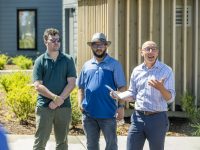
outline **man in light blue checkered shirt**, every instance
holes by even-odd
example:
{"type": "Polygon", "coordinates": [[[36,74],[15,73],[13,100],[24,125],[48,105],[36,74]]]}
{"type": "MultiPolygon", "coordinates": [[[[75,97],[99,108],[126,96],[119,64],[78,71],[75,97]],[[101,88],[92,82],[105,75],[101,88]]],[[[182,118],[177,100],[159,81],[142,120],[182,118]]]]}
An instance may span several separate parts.
{"type": "Polygon", "coordinates": [[[156,43],[152,41],[147,41],[142,45],[141,54],[145,61],[140,65],[134,68],[131,76],[130,83],[129,91],[134,95],[125,99],[126,100],[135,100],[135,111],[131,117],[131,125],[129,129],[127,140],[127,150],[142,150],[146,139],[148,140],[149,144],[150,150],[164,150],[164,146],[165,136],[169,126],[168,118],[166,112],[168,109],[167,104],[174,101],[175,95],[174,75],[172,69],[168,66],[157,59],[158,57],[159,51],[156,43]]]}

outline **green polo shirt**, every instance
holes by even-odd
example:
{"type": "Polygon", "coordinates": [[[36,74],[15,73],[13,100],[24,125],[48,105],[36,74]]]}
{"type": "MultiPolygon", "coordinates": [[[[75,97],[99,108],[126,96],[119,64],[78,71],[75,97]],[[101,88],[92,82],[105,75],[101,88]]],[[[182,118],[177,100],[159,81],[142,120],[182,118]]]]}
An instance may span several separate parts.
{"type": "MultiPolygon", "coordinates": [[[[38,81],[43,81],[43,85],[49,89],[52,92],[57,95],[60,95],[64,89],[67,85],[68,84],[67,79],[69,77],[76,77],[76,73],[74,61],[73,61],[72,57],[66,54],[64,54],[61,52],[60,51],[57,60],[55,61],[52,59],[50,57],[47,52],[43,54],[36,59],[33,70],[33,80],[34,82],[40,80],[38,81]]],[[[49,104],[52,100],[45,97],[39,94],[38,95],[37,102],[37,106],[49,107],[48,106],[49,104]]],[[[71,107],[70,98],[68,97],[60,107],[71,107]]]]}

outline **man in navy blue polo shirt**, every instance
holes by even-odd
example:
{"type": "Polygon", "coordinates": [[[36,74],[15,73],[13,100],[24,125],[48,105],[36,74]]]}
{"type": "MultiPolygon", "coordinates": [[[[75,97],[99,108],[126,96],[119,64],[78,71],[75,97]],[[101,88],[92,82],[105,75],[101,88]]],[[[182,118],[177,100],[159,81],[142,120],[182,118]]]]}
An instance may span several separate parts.
{"type": "Polygon", "coordinates": [[[109,86],[115,90],[124,91],[126,83],[123,70],[121,65],[118,61],[111,57],[107,53],[107,49],[111,42],[106,40],[105,34],[101,33],[95,33],[92,38],[92,41],[87,43],[91,48],[94,57],[90,60],[85,63],[81,71],[80,76],[78,81],[79,93],[79,101],[80,107],[83,113],[83,125],[84,131],[86,135],[87,141],[87,150],[99,150],[99,142],[100,132],[101,130],[106,141],[106,150],[117,150],[118,148],[117,144],[116,125],[116,118],[119,120],[123,119],[124,115],[124,107],[123,109],[124,104],[120,101],[118,102],[111,98],[109,94],[111,92],[107,89],[105,85],[109,86]]]}

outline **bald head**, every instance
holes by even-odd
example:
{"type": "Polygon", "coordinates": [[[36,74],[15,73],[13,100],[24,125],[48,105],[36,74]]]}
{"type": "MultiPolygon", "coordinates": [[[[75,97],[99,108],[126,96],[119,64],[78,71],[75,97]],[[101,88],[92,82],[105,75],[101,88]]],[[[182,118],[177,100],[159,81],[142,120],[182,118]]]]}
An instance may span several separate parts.
{"type": "Polygon", "coordinates": [[[145,49],[147,47],[153,47],[157,48],[157,44],[153,41],[146,41],[144,44],[143,42],[142,49],[145,49]]]}

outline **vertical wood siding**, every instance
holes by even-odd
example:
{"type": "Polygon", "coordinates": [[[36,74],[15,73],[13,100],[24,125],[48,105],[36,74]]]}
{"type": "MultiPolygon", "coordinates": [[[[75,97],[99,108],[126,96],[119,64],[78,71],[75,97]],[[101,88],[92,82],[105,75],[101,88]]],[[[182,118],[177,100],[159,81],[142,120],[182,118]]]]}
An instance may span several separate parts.
{"type": "Polygon", "coordinates": [[[198,0],[122,0],[79,0],[78,3],[78,69],[79,72],[84,62],[92,57],[90,48],[88,47],[86,43],[91,40],[92,34],[95,32],[104,32],[112,43],[109,48],[108,53],[120,61],[123,65],[126,74],[126,78],[128,82],[133,68],[143,61],[140,55],[139,49],[141,48],[142,43],[148,40],[152,40],[159,44],[160,54],[159,59],[173,68],[175,75],[175,85],[177,94],[175,103],[173,105],[172,109],[175,110],[175,105],[180,105],[180,97],[187,91],[193,94],[196,98],[195,104],[200,106],[200,60],[198,59],[200,56],[200,37],[199,39],[200,31],[200,19],[198,19],[200,12],[200,4],[198,0]],[[176,25],[176,7],[179,6],[183,8],[182,19],[182,25],[176,25]],[[191,7],[191,11],[188,15],[187,10],[188,6],[191,7]],[[187,16],[191,19],[191,24],[187,24],[188,19],[187,16]]]}

